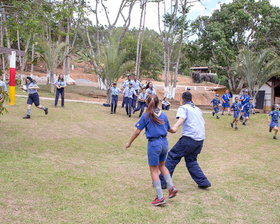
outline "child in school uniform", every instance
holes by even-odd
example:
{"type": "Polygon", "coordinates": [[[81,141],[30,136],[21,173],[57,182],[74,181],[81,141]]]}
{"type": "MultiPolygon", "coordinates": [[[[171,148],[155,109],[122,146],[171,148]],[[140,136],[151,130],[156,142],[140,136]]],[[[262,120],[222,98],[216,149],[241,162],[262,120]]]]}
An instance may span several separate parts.
{"type": "Polygon", "coordinates": [[[144,111],[146,104],[147,95],[146,93],[146,89],[142,89],[142,91],[139,95],[138,100],[138,106],[133,112],[133,114],[138,111],[140,110],[139,118],[141,117],[144,111]]]}
{"type": "Polygon", "coordinates": [[[243,119],[243,125],[247,126],[246,125],[246,122],[249,120],[250,114],[251,109],[254,109],[253,100],[251,97],[249,100],[249,102],[245,103],[243,106],[241,111],[245,112],[243,114],[244,121],[243,119]]]}
{"type": "Polygon", "coordinates": [[[213,117],[216,113],[216,118],[219,119],[218,112],[219,114],[219,106],[221,103],[220,98],[219,100],[219,96],[217,93],[216,96],[211,102],[213,104],[213,108],[214,112],[213,110],[212,115],[213,117]]]}
{"type": "Polygon", "coordinates": [[[235,102],[232,103],[231,108],[234,112],[233,116],[234,118],[232,122],[231,121],[231,125],[232,129],[234,124],[235,124],[235,130],[238,130],[238,127],[237,126],[239,114],[242,106],[241,107],[241,103],[239,103],[238,98],[239,97],[235,97],[235,102]]]}
{"type": "Polygon", "coordinates": [[[66,86],[66,83],[64,79],[62,74],[60,74],[58,78],[54,84],[55,85],[57,89],[56,90],[55,105],[56,108],[57,106],[58,101],[59,97],[59,93],[61,96],[61,107],[64,107],[64,90],[66,86]]]}
{"type": "Polygon", "coordinates": [[[125,88],[124,93],[123,91],[124,96],[126,99],[126,104],[125,102],[126,108],[126,112],[129,117],[131,117],[131,112],[133,97],[133,95],[137,95],[133,87],[131,86],[133,86],[132,83],[129,83],[129,86],[125,88]]]}
{"type": "Polygon", "coordinates": [[[116,113],[116,110],[118,102],[118,96],[121,91],[117,86],[117,84],[118,83],[114,82],[110,89],[112,99],[111,102],[111,114],[116,113]]]}
{"type": "Polygon", "coordinates": [[[168,170],[165,166],[165,162],[168,151],[168,141],[166,137],[168,132],[174,133],[174,130],[170,128],[169,122],[167,116],[163,111],[158,108],[159,102],[159,98],[155,95],[153,96],[149,96],[147,101],[148,105],[148,109],[146,111],[142,116],[135,126],[137,128],[133,134],[130,140],[126,145],[126,148],[129,148],[134,140],[138,137],[142,130],[145,128],[146,136],[148,140],[148,161],[150,168],[151,176],[153,181],[153,185],[155,189],[157,197],[152,203],[154,206],[164,205],[166,202],[162,192],[161,184],[158,173],[159,173],[159,169],[165,179],[168,185],[169,191],[169,198],[175,197],[178,191],[174,187],[172,179],[168,170]]]}
{"type": "Polygon", "coordinates": [[[277,140],[277,135],[279,127],[279,118],[280,116],[279,105],[277,104],[274,105],[274,110],[271,111],[268,115],[269,128],[269,132],[272,132],[270,131],[274,130],[274,134],[273,139],[277,140]],[[270,121],[270,117],[271,115],[271,119],[270,121]]]}
{"type": "Polygon", "coordinates": [[[28,92],[27,107],[27,115],[22,119],[30,119],[31,117],[30,115],[32,103],[33,105],[33,102],[38,109],[42,109],[45,113],[46,116],[48,113],[48,108],[44,107],[45,106],[40,105],[38,92],[37,91],[39,88],[36,84],[35,80],[28,76],[26,79],[26,88],[22,87],[20,88],[23,90],[27,92],[28,92]]]}
{"type": "Polygon", "coordinates": [[[170,104],[166,97],[164,97],[162,103],[162,110],[169,110],[170,108],[170,104]]]}
{"type": "MultiPolygon", "coordinates": [[[[249,101],[251,97],[250,98],[249,92],[248,90],[244,90],[243,93],[243,95],[241,95],[240,100],[242,108],[243,108],[244,105],[249,102],[249,101]]],[[[240,120],[243,121],[244,110],[242,109],[241,111],[240,120]]]]}
{"type": "Polygon", "coordinates": [[[230,90],[226,89],[224,94],[222,96],[222,115],[224,115],[224,112],[227,108],[228,112],[228,115],[230,115],[230,102],[231,94],[230,96],[229,91],[230,90]]]}

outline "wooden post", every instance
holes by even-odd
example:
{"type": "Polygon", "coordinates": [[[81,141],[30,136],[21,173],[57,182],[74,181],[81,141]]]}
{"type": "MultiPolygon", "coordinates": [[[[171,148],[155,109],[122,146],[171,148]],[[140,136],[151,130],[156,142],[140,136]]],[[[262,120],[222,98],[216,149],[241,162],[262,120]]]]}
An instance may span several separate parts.
{"type": "Polygon", "coordinates": [[[15,81],[16,65],[16,52],[14,51],[12,51],[10,57],[9,55],[10,65],[10,69],[9,86],[9,96],[10,102],[9,100],[9,105],[14,105],[15,103],[15,81]]]}

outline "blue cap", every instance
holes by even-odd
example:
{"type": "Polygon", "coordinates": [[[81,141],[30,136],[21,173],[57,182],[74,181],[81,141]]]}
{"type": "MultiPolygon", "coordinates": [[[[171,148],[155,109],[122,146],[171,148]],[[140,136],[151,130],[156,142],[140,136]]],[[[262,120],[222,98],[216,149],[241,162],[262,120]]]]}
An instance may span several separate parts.
{"type": "Polygon", "coordinates": [[[249,92],[247,89],[242,92],[249,92]]]}
{"type": "Polygon", "coordinates": [[[280,105],[276,104],[275,103],[274,108],[279,108],[279,106],[280,105]]]}
{"type": "Polygon", "coordinates": [[[219,97],[219,94],[216,94],[216,97],[219,97]]]}
{"type": "Polygon", "coordinates": [[[191,90],[188,86],[187,89],[187,90],[191,90]]]}

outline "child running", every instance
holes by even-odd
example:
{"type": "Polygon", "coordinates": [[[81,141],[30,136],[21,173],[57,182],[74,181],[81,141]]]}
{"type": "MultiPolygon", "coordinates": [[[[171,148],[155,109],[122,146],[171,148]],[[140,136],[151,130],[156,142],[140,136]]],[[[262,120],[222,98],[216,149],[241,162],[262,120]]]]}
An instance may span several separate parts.
{"type": "Polygon", "coordinates": [[[157,196],[155,200],[151,203],[155,206],[164,205],[166,202],[162,192],[161,183],[159,179],[159,170],[168,184],[169,192],[169,198],[175,197],[178,191],[174,187],[172,179],[168,170],[165,166],[165,162],[168,150],[168,141],[166,137],[168,132],[174,133],[175,131],[170,128],[169,122],[167,116],[164,112],[158,108],[159,102],[159,98],[155,95],[150,95],[147,101],[148,106],[147,110],[136,124],[135,127],[137,128],[133,134],[130,140],[126,145],[126,148],[129,148],[134,140],[135,140],[144,128],[148,142],[148,161],[150,168],[151,176],[153,181],[153,185],[155,189],[157,196]]]}
{"type": "Polygon", "coordinates": [[[138,104],[137,108],[133,111],[133,115],[136,112],[140,110],[139,118],[141,117],[144,111],[146,103],[147,96],[146,91],[146,89],[142,89],[142,91],[139,96],[138,99],[138,104]]]}
{"type": "Polygon", "coordinates": [[[45,106],[40,105],[38,92],[37,91],[39,88],[36,84],[35,80],[28,76],[26,79],[26,89],[22,87],[20,88],[23,90],[28,92],[27,109],[27,115],[22,119],[29,119],[32,117],[30,116],[31,108],[32,104],[34,103],[37,108],[44,110],[46,116],[48,113],[48,108],[44,107],[45,106]]]}
{"type": "Polygon", "coordinates": [[[241,108],[241,103],[238,102],[238,97],[235,97],[235,101],[231,106],[231,108],[234,112],[233,118],[234,116],[233,122],[232,120],[231,124],[232,129],[234,124],[235,124],[235,130],[238,130],[237,123],[238,123],[238,119],[241,108]]]}
{"type": "Polygon", "coordinates": [[[219,119],[218,112],[219,114],[219,106],[221,103],[220,98],[219,100],[219,96],[220,95],[216,94],[216,97],[210,102],[213,103],[213,107],[214,111],[213,110],[212,115],[213,117],[216,113],[216,118],[219,119]]]}
{"type": "Polygon", "coordinates": [[[243,120],[243,125],[247,126],[246,125],[246,122],[249,120],[250,114],[251,109],[254,109],[253,100],[251,97],[249,100],[249,102],[245,103],[243,106],[241,111],[245,112],[243,114],[244,122],[243,120]]]}
{"type": "Polygon", "coordinates": [[[226,89],[224,94],[222,96],[222,115],[224,115],[224,112],[227,108],[228,114],[229,116],[230,114],[230,102],[231,94],[230,96],[229,91],[230,90],[226,89]]]}
{"type": "Polygon", "coordinates": [[[279,118],[280,116],[279,105],[277,104],[274,105],[274,110],[271,111],[268,115],[269,128],[269,132],[272,132],[270,131],[274,130],[274,134],[273,139],[277,140],[277,136],[276,138],[278,132],[279,126],[279,118]],[[270,121],[270,117],[271,115],[271,119],[270,121]]]}

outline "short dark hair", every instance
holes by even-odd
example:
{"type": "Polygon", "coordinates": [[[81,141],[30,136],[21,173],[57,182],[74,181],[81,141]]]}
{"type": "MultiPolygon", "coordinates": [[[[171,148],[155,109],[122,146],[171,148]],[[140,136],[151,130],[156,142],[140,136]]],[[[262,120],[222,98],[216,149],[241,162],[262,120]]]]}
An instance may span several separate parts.
{"type": "Polygon", "coordinates": [[[187,91],[182,94],[182,98],[185,104],[186,101],[187,102],[192,101],[192,94],[189,92],[187,91]]]}

